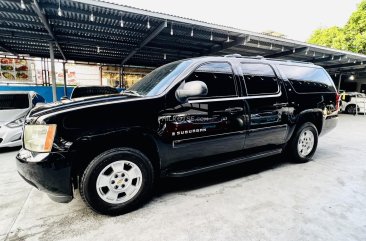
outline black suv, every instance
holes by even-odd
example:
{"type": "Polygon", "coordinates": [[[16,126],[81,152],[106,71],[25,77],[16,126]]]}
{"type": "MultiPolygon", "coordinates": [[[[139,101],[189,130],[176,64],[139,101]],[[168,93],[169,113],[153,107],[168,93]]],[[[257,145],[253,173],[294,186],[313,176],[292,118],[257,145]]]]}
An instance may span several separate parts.
{"type": "Polygon", "coordinates": [[[324,69],[312,64],[266,59],[262,57],[240,57],[236,55],[221,57],[203,57],[177,61],[161,67],[153,71],[129,89],[120,94],[81,99],[64,103],[54,103],[33,109],[26,119],[23,140],[23,148],[17,155],[18,172],[28,182],[49,195],[51,199],[60,202],[72,201],[74,189],[78,188],[84,201],[95,211],[111,215],[121,214],[136,208],[147,200],[151,195],[155,181],[160,177],[182,177],[285,152],[292,162],[306,162],[312,157],[317,147],[319,134],[324,134],[336,126],[338,114],[339,97],[332,80],[324,69]]]}

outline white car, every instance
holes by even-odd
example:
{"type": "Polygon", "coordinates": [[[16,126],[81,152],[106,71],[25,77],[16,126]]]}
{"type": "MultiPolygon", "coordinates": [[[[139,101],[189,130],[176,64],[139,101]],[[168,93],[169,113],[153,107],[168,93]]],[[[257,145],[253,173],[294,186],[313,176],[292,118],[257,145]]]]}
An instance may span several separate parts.
{"type": "Polygon", "coordinates": [[[1,91],[0,94],[0,148],[5,147],[13,147],[22,145],[21,138],[23,130],[23,126],[25,118],[29,111],[38,103],[44,103],[45,99],[41,96],[35,92],[31,91],[1,91]]]}
{"type": "Polygon", "coordinates": [[[356,112],[356,106],[357,108],[357,112],[360,113],[364,113],[366,108],[366,95],[362,93],[352,92],[348,92],[350,93],[342,93],[341,96],[341,111],[350,114],[355,114],[356,112]]]}

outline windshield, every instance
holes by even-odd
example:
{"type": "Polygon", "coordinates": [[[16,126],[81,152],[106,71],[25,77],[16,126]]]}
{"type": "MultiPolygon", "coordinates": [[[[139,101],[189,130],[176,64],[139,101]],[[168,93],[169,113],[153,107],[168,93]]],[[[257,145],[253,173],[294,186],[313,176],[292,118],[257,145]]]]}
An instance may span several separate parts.
{"type": "Polygon", "coordinates": [[[29,107],[29,103],[28,94],[1,94],[0,97],[0,110],[9,109],[25,109],[29,107]]]}
{"type": "Polygon", "coordinates": [[[131,87],[127,91],[134,92],[140,95],[151,96],[157,95],[163,92],[172,82],[178,75],[182,73],[191,62],[192,61],[178,61],[163,66],[156,69],[147,75],[138,82],[131,87]]]}

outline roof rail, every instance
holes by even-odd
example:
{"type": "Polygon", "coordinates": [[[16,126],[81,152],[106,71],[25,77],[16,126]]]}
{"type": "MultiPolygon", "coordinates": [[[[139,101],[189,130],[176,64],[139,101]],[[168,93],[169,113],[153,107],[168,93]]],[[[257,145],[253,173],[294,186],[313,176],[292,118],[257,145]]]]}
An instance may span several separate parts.
{"type": "Polygon", "coordinates": [[[291,60],[281,59],[269,58],[265,58],[266,60],[275,61],[279,61],[291,63],[298,63],[305,64],[314,65],[314,63],[310,62],[301,61],[291,60]]]}
{"type": "Polygon", "coordinates": [[[234,57],[239,58],[244,57],[240,54],[236,54],[238,53],[234,54],[231,54],[223,56],[226,57],[234,57]]]}
{"type": "Polygon", "coordinates": [[[231,54],[223,56],[226,57],[243,58],[256,59],[260,59],[272,61],[279,61],[291,63],[299,63],[313,65],[315,64],[311,62],[298,61],[292,60],[281,59],[271,58],[266,58],[262,56],[259,55],[255,56],[242,56],[241,54],[237,54],[231,54]]]}
{"type": "Polygon", "coordinates": [[[242,56],[241,54],[237,54],[237,53],[235,54],[231,54],[223,56],[226,57],[230,57],[241,58],[245,58],[260,59],[264,59],[264,57],[259,55],[255,56],[242,56]]]}

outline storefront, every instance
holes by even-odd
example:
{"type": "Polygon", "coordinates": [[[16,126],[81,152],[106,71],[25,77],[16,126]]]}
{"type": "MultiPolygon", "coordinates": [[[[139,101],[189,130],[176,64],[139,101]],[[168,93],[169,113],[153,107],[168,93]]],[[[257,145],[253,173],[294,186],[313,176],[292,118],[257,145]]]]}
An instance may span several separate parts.
{"type": "MultiPolygon", "coordinates": [[[[118,66],[94,64],[72,63],[65,63],[65,72],[64,74],[63,63],[61,62],[55,62],[56,84],[59,86],[64,84],[64,75],[66,75],[66,82],[67,86],[97,86],[101,85],[122,88],[127,88],[131,86],[151,71],[154,68],[138,67],[128,67],[122,68],[118,66]]],[[[0,58],[0,84],[5,85],[33,85],[50,86],[50,64],[46,60],[37,58],[31,59],[0,58]]]]}

